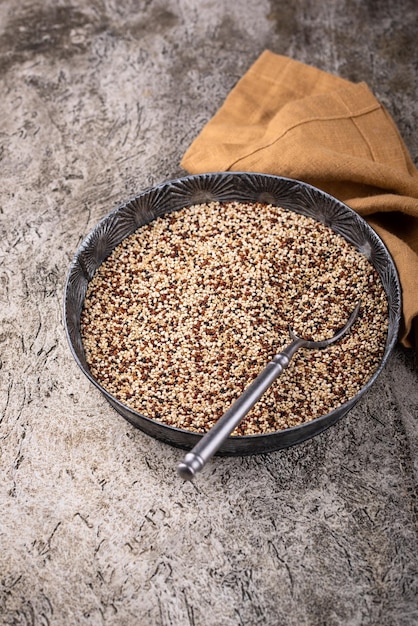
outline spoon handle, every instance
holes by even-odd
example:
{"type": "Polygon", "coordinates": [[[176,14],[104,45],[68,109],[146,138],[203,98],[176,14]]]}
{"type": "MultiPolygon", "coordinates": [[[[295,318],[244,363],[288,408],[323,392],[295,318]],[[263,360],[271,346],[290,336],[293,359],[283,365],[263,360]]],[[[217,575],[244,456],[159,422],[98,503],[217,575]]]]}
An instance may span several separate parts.
{"type": "Polygon", "coordinates": [[[209,459],[213,456],[222,444],[265,392],[288,365],[295,351],[305,343],[299,339],[294,341],[282,352],[278,354],[269,362],[265,368],[244,391],[241,395],[215,424],[200,440],[190,452],[186,454],[183,462],[178,465],[178,474],[185,480],[191,480],[197,472],[201,470],[209,459]]]}

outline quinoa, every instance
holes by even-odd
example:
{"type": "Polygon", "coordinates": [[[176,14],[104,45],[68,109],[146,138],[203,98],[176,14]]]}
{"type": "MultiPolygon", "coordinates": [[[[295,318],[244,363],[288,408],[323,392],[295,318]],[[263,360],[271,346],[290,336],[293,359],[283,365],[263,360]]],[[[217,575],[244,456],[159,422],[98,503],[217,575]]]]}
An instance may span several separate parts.
{"type": "Polygon", "coordinates": [[[314,419],[336,408],[354,396],[375,372],[383,355],[387,331],[387,299],[378,274],[368,259],[342,237],[315,220],[272,205],[238,202],[213,202],[191,206],[162,216],[140,228],[118,245],[97,270],[88,287],[81,318],[81,329],[86,358],[91,372],[104,389],[126,405],[148,417],[177,428],[203,433],[210,429],[274,355],[290,343],[289,327],[306,339],[322,340],[330,337],[346,323],[357,302],[361,302],[360,313],[352,329],[343,339],[324,350],[299,350],[287,368],[235,430],[234,435],[262,434],[288,428],[314,419]]]}

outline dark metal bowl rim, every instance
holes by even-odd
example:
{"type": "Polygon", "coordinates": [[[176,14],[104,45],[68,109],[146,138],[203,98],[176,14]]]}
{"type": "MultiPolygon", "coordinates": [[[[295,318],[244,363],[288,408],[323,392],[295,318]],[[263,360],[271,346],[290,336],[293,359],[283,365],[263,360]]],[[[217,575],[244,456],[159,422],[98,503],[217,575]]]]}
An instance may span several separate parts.
{"type": "MultiPolygon", "coordinates": [[[[180,182],[198,180],[204,177],[226,177],[230,176],[238,179],[242,176],[249,177],[255,176],[266,179],[286,181],[290,184],[298,185],[315,193],[343,207],[348,213],[352,213],[356,220],[364,221],[365,228],[370,230],[387,254],[388,260],[392,265],[393,277],[396,289],[401,293],[400,283],[395,264],[393,259],[382,239],[370,225],[357,213],[346,204],[327,193],[307,183],[291,178],[253,172],[210,172],[203,174],[198,174],[176,178],[150,186],[119,205],[101,218],[94,228],[88,233],[79,246],[68,271],[64,290],[64,327],[71,352],[79,368],[95,387],[113,404],[120,408],[122,415],[126,409],[141,420],[151,425],[161,427],[164,431],[197,440],[201,438],[203,434],[175,427],[148,417],[126,405],[111,394],[96,380],[80,360],[73,345],[67,322],[67,298],[70,285],[70,277],[79,255],[99,227],[131,202],[140,199],[153,191],[165,189],[180,182]]],[[[302,433],[308,424],[316,423],[319,431],[324,429],[323,424],[331,419],[333,414],[337,412],[342,416],[350,410],[372,386],[383,370],[397,341],[401,316],[401,305],[399,304],[394,314],[393,326],[395,330],[386,345],[384,354],[377,369],[359,391],[346,402],[335,409],[313,420],[288,428],[261,434],[230,436],[228,439],[232,442],[257,442],[273,436],[285,433],[294,433],[297,440],[297,433],[302,433]]],[[[190,206],[190,202],[185,202],[174,209],[190,206]]]]}

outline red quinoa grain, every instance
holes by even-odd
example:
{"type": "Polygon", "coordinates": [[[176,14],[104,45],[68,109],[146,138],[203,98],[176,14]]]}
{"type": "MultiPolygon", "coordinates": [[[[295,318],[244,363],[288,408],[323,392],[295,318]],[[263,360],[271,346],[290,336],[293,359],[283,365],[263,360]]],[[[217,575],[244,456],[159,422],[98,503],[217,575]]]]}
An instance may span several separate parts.
{"type": "Polygon", "coordinates": [[[264,367],[269,360],[289,343],[288,324],[303,337],[318,340],[331,336],[343,325],[359,300],[362,304],[359,316],[350,333],[339,342],[322,351],[300,350],[287,369],[235,430],[234,435],[262,434],[286,428],[312,420],[338,407],[356,394],[374,373],[383,355],[387,331],[387,300],[377,272],[366,258],[342,237],[315,220],[272,205],[233,202],[223,203],[214,202],[190,207],[165,215],[142,227],[122,242],[102,264],[89,284],[81,319],[81,328],[86,357],[92,374],[107,391],[133,409],[148,417],[179,428],[199,432],[207,431],[264,367]]]}

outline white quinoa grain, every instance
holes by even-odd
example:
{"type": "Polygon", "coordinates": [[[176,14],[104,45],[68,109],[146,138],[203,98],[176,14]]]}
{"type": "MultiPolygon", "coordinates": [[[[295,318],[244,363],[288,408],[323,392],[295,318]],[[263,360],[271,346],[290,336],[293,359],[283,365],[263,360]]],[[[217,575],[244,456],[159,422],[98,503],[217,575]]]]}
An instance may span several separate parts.
{"type": "Polygon", "coordinates": [[[387,330],[387,299],[378,274],[368,260],[342,237],[315,220],[272,205],[233,202],[223,203],[214,202],[190,207],[165,215],[142,227],[122,242],[102,264],[89,284],[81,319],[82,336],[87,360],[92,374],[107,391],[133,409],[151,418],[182,429],[200,432],[207,431],[265,366],[269,360],[289,343],[289,324],[301,336],[318,340],[332,336],[345,323],[357,302],[361,301],[360,313],[351,331],[339,342],[324,350],[298,352],[291,364],[235,430],[234,435],[267,433],[310,421],[338,407],[356,394],[374,373],[383,355],[387,330]]]}

